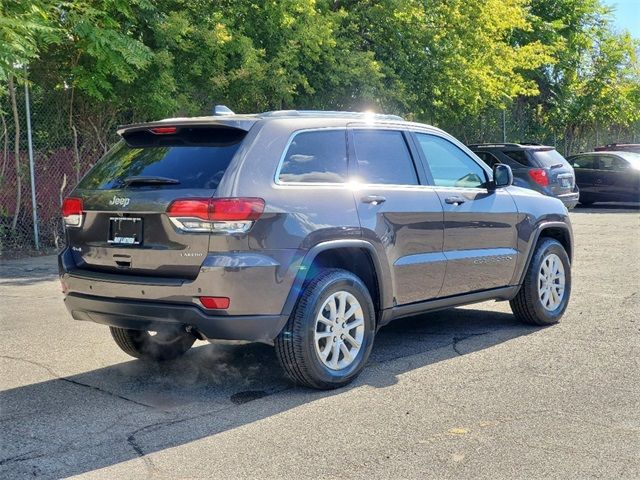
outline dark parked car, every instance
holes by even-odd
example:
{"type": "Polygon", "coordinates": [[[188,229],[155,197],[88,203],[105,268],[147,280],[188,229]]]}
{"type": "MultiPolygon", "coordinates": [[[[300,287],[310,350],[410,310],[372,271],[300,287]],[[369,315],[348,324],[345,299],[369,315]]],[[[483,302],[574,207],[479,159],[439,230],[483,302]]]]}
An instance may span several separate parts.
{"type": "Polygon", "coordinates": [[[513,172],[514,180],[514,185],[538,191],[542,194],[559,198],[569,210],[578,203],[580,193],[575,184],[574,173],[573,169],[561,154],[552,147],[533,144],[499,143],[497,144],[475,144],[467,146],[486,163],[491,167],[497,163],[502,163],[510,166],[513,172]]]}
{"type": "Polygon", "coordinates": [[[492,170],[455,139],[439,129],[390,116],[327,112],[292,111],[168,120],[119,128],[122,139],[82,180],[62,206],[68,244],[58,257],[65,303],[73,318],[108,325],[117,346],[134,357],[162,361],[184,354],[197,339],[233,339],[272,343],[285,372],[297,383],[317,388],[335,388],[350,382],[362,370],[371,351],[376,331],[396,318],[491,299],[509,301],[517,319],[541,326],[558,322],[567,308],[571,289],[572,230],[566,209],[559,200],[513,186],[510,167],[497,163],[492,170]]]}
{"type": "Polygon", "coordinates": [[[593,151],[624,151],[629,152],[640,153],[640,144],[620,144],[615,143],[609,144],[603,146],[595,147],[593,151]]]}
{"type": "Polygon", "coordinates": [[[568,160],[574,167],[577,183],[581,191],[580,204],[587,205],[597,202],[640,202],[640,154],[631,152],[619,151],[599,151],[601,152],[584,153],[572,156],[568,160]]]}

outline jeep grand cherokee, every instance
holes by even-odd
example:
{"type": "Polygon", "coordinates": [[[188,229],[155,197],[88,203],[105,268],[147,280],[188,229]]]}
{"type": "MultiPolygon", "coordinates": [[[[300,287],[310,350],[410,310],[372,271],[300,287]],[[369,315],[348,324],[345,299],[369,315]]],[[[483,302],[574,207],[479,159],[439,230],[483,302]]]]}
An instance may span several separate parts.
{"type": "Polygon", "coordinates": [[[558,199],[513,186],[510,167],[499,162],[492,170],[460,142],[440,129],[391,116],[350,113],[285,111],[256,114],[174,119],[119,128],[120,141],[81,181],[62,205],[68,244],[58,258],[66,305],[73,318],[108,325],[116,344],[128,354],[142,359],[167,360],[185,353],[197,339],[235,339],[273,343],[285,372],[293,381],[316,388],[336,388],[353,380],[367,362],[378,329],[396,318],[492,299],[509,301],[516,317],[530,324],[546,325],[558,322],[567,307],[571,286],[572,232],[566,207],[558,199]]]}

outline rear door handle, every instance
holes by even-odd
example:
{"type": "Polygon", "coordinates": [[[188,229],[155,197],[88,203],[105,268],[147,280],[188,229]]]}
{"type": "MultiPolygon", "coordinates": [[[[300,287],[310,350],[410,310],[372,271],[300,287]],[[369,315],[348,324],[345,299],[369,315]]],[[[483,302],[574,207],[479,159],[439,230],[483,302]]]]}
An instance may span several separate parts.
{"type": "Polygon", "coordinates": [[[453,196],[445,199],[445,203],[448,204],[455,205],[459,205],[465,203],[466,200],[462,197],[458,196],[453,196]]]}
{"type": "Polygon", "coordinates": [[[386,198],[382,196],[376,195],[367,195],[369,196],[362,197],[361,201],[364,203],[369,203],[375,205],[381,204],[385,202],[386,198]]]}

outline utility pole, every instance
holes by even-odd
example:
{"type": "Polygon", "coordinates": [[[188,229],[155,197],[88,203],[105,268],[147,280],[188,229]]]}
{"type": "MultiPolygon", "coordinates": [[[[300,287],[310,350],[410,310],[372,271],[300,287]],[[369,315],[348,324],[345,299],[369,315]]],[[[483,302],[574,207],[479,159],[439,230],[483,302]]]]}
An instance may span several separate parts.
{"type": "Polygon", "coordinates": [[[506,130],[506,111],[504,108],[502,111],[502,121],[503,139],[503,143],[506,143],[507,139],[506,130]]]}
{"type": "Polygon", "coordinates": [[[30,101],[27,74],[27,70],[25,66],[25,104],[26,114],[27,130],[28,148],[30,171],[31,194],[32,200],[32,209],[33,225],[35,246],[36,250],[40,250],[37,207],[35,187],[35,175],[32,140],[32,131],[30,113],[30,101]]]}

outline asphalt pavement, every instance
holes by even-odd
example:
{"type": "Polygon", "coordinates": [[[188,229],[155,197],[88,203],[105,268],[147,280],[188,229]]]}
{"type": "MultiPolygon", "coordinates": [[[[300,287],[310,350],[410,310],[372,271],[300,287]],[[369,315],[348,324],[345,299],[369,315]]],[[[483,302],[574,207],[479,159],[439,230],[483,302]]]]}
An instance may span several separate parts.
{"type": "Polygon", "coordinates": [[[563,478],[640,478],[640,210],[609,206],[572,211],[575,239],[572,300],[560,324],[546,328],[527,327],[514,320],[507,303],[488,302],[397,321],[378,333],[369,365],[353,386],[326,393],[295,387],[283,376],[271,347],[259,344],[210,344],[200,341],[184,358],[160,366],[132,359],[115,347],[106,327],[72,320],[63,306],[54,256],[1,261],[0,272],[0,478],[168,478],[367,478],[563,478]]]}

